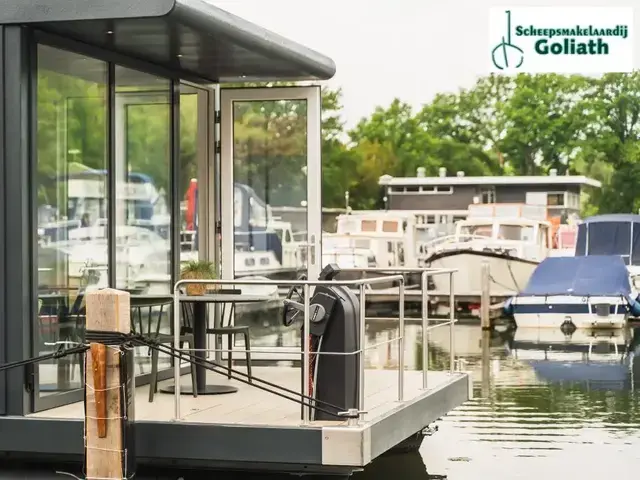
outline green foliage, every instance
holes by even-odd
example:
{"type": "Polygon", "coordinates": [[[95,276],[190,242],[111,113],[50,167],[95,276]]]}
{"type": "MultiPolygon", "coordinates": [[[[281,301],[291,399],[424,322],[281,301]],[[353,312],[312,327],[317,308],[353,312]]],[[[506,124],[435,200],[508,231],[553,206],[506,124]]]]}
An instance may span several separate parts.
{"type": "Polygon", "coordinates": [[[216,269],[214,263],[212,262],[201,260],[192,260],[183,265],[181,269],[181,278],[202,279],[217,279],[216,269]]]}
{"type": "MultiPolygon", "coordinates": [[[[357,163],[368,172],[357,181],[367,184],[366,195],[375,195],[374,177],[386,174],[397,176],[414,176],[417,167],[425,167],[427,175],[436,175],[439,167],[444,167],[450,172],[462,170],[468,175],[543,175],[554,169],[560,173],[585,175],[603,182],[603,189],[586,192],[582,215],[609,212],[631,212],[640,209],[640,196],[634,187],[636,179],[640,180],[640,72],[628,74],[608,74],[597,78],[577,75],[565,76],[556,74],[504,76],[495,75],[479,78],[474,86],[456,93],[436,95],[433,101],[414,114],[409,106],[396,99],[387,109],[378,107],[370,117],[361,121],[349,134],[351,148],[357,153],[357,163]]],[[[373,204],[372,199],[359,199],[360,204],[373,204]]]]}

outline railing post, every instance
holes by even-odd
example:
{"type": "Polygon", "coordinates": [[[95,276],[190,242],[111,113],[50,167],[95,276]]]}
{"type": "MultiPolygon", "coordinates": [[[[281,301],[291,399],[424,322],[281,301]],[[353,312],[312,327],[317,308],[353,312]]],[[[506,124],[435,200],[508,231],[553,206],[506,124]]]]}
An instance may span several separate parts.
{"type": "MultiPolygon", "coordinates": [[[[133,365],[133,350],[91,342],[85,361],[85,435],[86,439],[85,458],[86,478],[131,478],[135,473],[135,458],[133,454],[133,436],[128,435],[129,426],[134,420],[134,410],[133,399],[135,388],[133,365]]],[[[129,334],[131,330],[129,293],[112,289],[103,289],[86,294],[86,325],[88,331],[94,331],[129,334]]]]}
{"type": "Polygon", "coordinates": [[[423,389],[428,389],[429,352],[428,339],[429,335],[428,334],[429,322],[428,303],[429,299],[428,294],[428,275],[426,270],[422,275],[422,280],[421,284],[422,292],[422,359],[423,381],[423,389]]]}
{"type": "MultiPolygon", "coordinates": [[[[304,306],[303,333],[302,343],[303,345],[303,388],[304,402],[307,403],[311,401],[309,399],[311,395],[310,384],[311,379],[310,376],[310,291],[309,284],[305,283],[303,286],[303,302],[304,306]]],[[[308,425],[310,421],[310,406],[303,406],[303,416],[302,420],[304,425],[308,425]]]]}
{"type": "Polygon", "coordinates": [[[404,391],[404,344],[405,300],[404,280],[400,280],[399,285],[400,288],[399,293],[399,329],[398,352],[398,401],[403,401],[404,391]]]}
{"type": "Polygon", "coordinates": [[[455,301],[454,278],[454,271],[449,272],[450,279],[449,283],[450,285],[450,296],[449,300],[450,306],[450,373],[454,373],[455,369],[455,318],[456,310],[455,301]]]}
{"type": "MultiPolygon", "coordinates": [[[[359,376],[358,380],[359,392],[359,411],[364,412],[365,408],[365,354],[366,332],[366,284],[361,284],[359,288],[360,298],[359,325],[359,352],[358,356],[359,360],[359,376]]],[[[365,414],[361,413],[360,417],[362,420],[365,414]]]]}

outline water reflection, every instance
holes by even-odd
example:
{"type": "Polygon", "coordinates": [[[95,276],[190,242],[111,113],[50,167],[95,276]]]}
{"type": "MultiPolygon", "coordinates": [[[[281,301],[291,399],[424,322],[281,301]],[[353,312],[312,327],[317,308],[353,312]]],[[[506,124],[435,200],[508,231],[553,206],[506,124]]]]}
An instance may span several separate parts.
{"type": "Polygon", "coordinates": [[[421,452],[427,466],[453,478],[465,480],[490,475],[493,479],[510,478],[537,479],[545,476],[553,478],[563,474],[582,475],[592,479],[597,475],[621,475],[640,460],[638,449],[640,442],[640,398],[634,387],[639,378],[635,358],[640,333],[636,328],[594,335],[581,331],[568,336],[556,329],[522,329],[501,334],[504,342],[495,341],[496,335],[462,327],[455,335],[475,338],[468,344],[478,345],[477,352],[466,353],[467,368],[473,374],[475,399],[453,412],[441,422],[439,433],[424,440],[421,452]]]}
{"type": "MultiPolygon", "coordinates": [[[[419,454],[400,454],[383,456],[353,477],[359,479],[396,478],[409,479],[445,478],[467,480],[487,477],[494,480],[555,478],[568,474],[590,478],[625,474],[640,463],[640,396],[635,387],[640,380],[639,363],[633,360],[640,351],[640,329],[633,328],[594,335],[581,330],[567,336],[558,329],[531,329],[482,331],[477,324],[457,324],[455,330],[454,344],[458,357],[464,360],[465,368],[472,374],[475,399],[452,412],[439,423],[439,431],[424,440],[419,454]]],[[[430,368],[445,369],[449,367],[449,328],[432,330],[429,341],[430,368]]],[[[420,326],[406,326],[407,344],[405,359],[410,369],[420,368],[422,357],[420,326]]],[[[367,352],[367,365],[371,368],[393,368],[397,358],[396,348],[385,345],[367,352]]],[[[395,324],[372,323],[367,330],[367,343],[371,345],[392,337],[398,332],[395,324]]],[[[275,345],[281,333],[266,330],[259,343],[275,345]]]]}

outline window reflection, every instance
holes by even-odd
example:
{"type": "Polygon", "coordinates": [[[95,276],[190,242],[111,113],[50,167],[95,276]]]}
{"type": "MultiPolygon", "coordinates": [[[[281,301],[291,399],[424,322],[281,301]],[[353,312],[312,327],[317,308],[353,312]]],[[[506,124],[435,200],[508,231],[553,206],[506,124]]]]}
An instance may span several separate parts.
{"type": "MultiPolygon", "coordinates": [[[[307,227],[307,106],[304,100],[273,101],[269,100],[233,101],[233,119],[234,233],[234,243],[235,247],[233,267],[236,278],[259,279],[294,279],[307,271],[307,250],[305,246],[307,227]]],[[[237,325],[252,325],[252,340],[258,344],[263,341],[261,337],[277,326],[279,314],[275,302],[266,307],[252,310],[247,307],[237,307],[234,320],[237,325]]],[[[241,285],[242,292],[279,297],[276,285],[257,286],[252,285],[241,285]]],[[[293,342],[299,341],[294,337],[293,342]]]]}
{"type": "MultiPolygon", "coordinates": [[[[170,293],[172,276],[170,196],[171,186],[171,101],[170,92],[171,84],[169,80],[119,66],[115,68],[115,166],[116,188],[115,195],[116,253],[116,288],[132,292],[133,327],[146,335],[158,333],[169,334],[171,330],[171,310],[161,299],[155,304],[143,296],[170,293]]],[[[150,373],[152,366],[160,370],[170,367],[170,357],[161,355],[157,365],[152,364],[148,348],[136,348],[136,374],[150,373]]]]}
{"type": "MultiPolygon", "coordinates": [[[[108,162],[107,145],[107,64],[84,56],[42,45],[37,46],[37,91],[36,172],[35,189],[38,243],[37,259],[37,297],[34,354],[39,355],[52,352],[56,342],[77,342],[83,340],[85,321],[84,293],[90,289],[108,285],[107,245],[103,235],[99,235],[99,221],[106,217],[108,195],[106,174],[108,162]]],[[[82,388],[82,367],[80,356],[63,358],[40,364],[38,368],[38,391],[41,396],[82,388]]]]}
{"type": "Polygon", "coordinates": [[[199,205],[204,197],[199,195],[198,184],[198,168],[199,162],[206,163],[207,150],[208,106],[208,91],[182,84],[180,88],[180,166],[178,191],[180,200],[181,220],[181,245],[180,260],[181,264],[198,259],[199,231],[205,232],[206,224],[200,221],[198,214],[199,205]]]}

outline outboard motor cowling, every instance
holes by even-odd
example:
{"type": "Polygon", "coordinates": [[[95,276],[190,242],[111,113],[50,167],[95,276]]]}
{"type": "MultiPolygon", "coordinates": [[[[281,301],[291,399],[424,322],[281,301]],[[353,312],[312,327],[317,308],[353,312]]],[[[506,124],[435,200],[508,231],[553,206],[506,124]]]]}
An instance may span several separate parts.
{"type": "MultiPolygon", "coordinates": [[[[349,353],[358,351],[360,346],[359,331],[359,301],[349,287],[337,285],[320,285],[315,287],[310,303],[310,325],[309,332],[302,331],[302,340],[310,342],[311,365],[309,378],[302,380],[310,382],[310,391],[313,398],[319,401],[316,405],[320,410],[312,409],[312,420],[337,420],[344,419],[337,414],[359,408],[359,385],[358,380],[360,359],[358,354],[346,355],[322,355],[321,352],[334,353],[349,353]]],[[[283,325],[288,326],[299,320],[304,326],[304,298],[294,286],[288,293],[283,312],[283,325]]],[[[333,280],[340,272],[340,268],[334,264],[328,264],[321,273],[319,280],[333,280]]]]}

